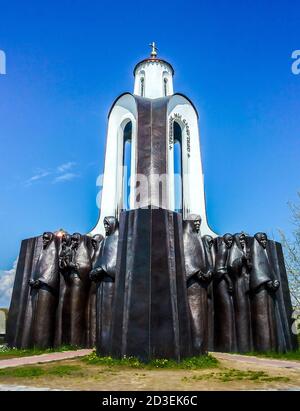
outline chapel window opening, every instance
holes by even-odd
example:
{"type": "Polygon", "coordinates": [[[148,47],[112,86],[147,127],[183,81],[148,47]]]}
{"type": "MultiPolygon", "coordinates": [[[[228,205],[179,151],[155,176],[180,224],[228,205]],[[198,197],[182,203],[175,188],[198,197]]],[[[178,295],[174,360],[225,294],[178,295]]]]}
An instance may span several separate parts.
{"type": "Polygon", "coordinates": [[[132,148],[132,123],[131,121],[126,124],[124,129],[123,136],[123,182],[122,205],[122,210],[130,210],[130,186],[131,170],[132,148]]]}

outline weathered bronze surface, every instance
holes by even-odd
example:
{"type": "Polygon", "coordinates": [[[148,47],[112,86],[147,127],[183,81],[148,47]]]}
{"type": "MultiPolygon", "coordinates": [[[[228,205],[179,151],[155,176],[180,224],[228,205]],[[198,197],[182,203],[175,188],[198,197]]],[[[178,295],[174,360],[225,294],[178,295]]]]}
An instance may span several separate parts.
{"type": "Polygon", "coordinates": [[[150,208],[121,212],[120,226],[114,217],[105,218],[106,237],[98,236],[92,238],[76,233],[71,236],[66,233],[62,238],[50,233],[22,242],[8,321],[7,340],[10,346],[27,348],[35,346],[49,347],[63,343],[92,347],[96,344],[98,353],[102,355],[125,356],[136,356],[146,361],[152,358],[181,358],[206,352],[208,348],[212,350],[234,352],[279,350],[286,351],[296,347],[295,337],[291,332],[291,317],[292,309],[282,251],[280,244],[267,239],[265,233],[258,233],[253,237],[237,234],[233,236],[229,234],[213,239],[208,236],[201,237],[199,217],[195,216],[187,221],[182,221],[182,215],[166,210],[150,208]]]}

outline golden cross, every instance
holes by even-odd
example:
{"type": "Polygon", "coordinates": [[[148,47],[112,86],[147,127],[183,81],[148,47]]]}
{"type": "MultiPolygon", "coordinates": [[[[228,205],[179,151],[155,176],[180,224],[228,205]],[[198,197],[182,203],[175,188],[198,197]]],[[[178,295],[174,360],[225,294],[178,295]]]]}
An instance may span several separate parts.
{"type": "Polygon", "coordinates": [[[156,46],[155,42],[153,42],[148,45],[150,46],[152,50],[151,51],[151,57],[155,58],[157,55],[158,48],[156,46]]]}

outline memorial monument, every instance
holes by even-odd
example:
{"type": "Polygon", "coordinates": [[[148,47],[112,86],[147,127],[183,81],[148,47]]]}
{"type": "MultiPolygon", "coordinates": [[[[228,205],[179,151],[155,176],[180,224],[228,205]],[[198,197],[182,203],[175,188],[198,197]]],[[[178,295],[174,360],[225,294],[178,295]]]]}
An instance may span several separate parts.
{"type": "Polygon", "coordinates": [[[146,361],[155,358],[172,358],[179,360],[185,357],[204,354],[209,350],[232,352],[267,351],[287,351],[296,348],[296,342],[291,330],[292,309],[281,244],[268,239],[266,233],[257,233],[253,236],[242,233],[218,235],[210,229],[207,219],[197,111],[188,97],[173,91],[173,67],[165,60],[158,58],[156,45],[152,43],[150,57],[138,63],[134,70],[134,92],[123,94],[115,100],[109,113],[104,173],[100,217],[94,229],[86,235],[59,231],[55,233],[46,232],[42,235],[22,242],[9,315],[7,331],[9,345],[23,348],[35,346],[48,347],[68,344],[85,347],[96,347],[99,355],[134,356],[146,361]]]}

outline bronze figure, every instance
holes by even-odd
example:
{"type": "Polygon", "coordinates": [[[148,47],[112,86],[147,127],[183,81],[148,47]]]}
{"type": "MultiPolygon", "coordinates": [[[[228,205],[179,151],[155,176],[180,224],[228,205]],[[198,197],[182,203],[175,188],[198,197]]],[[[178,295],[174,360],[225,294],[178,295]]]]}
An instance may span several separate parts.
{"type": "MultiPolygon", "coordinates": [[[[211,281],[208,286],[207,290],[208,302],[208,348],[211,352],[214,347],[214,306],[213,285],[213,281],[211,281]]],[[[205,253],[209,271],[214,272],[215,262],[215,248],[214,241],[213,237],[209,235],[204,235],[202,239],[204,245],[205,253]]]]}
{"type": "Polygon", "coordinates": [[[228,264],[228,271],[233,283],[233,297],[235,316],[235,321],[237,345],[238,352],[250,352],[252,348],[251,337],[250,309],[249,292],[249,273],[251,269],[251,265],[250,258],[246,243],[246,237],[244,233],[234,234],[234,241],[230,253],[228,264]]]}
{"type": "Polygon", "coordinates": [[[55,314],[58,302],[59,280],[58,257],[58,250],[57,241],[53,233],[49,232],[45,232],[42,239],[43,243],[43,248],[38,261],[35,273],[29,283],[32,290],[31,291],[33,299],[32,325],[31,336],[31,345],[34,346],[43,348],[52,347],[54,342],[55,320],[55,314]]]}
{"type": "MultiPolygon", "coordinates": [[[[96,293],[97,287],[95,281],[90,281],[88,302],[87,307],[87,318],[86,322],[87,328],[87,347],[94,347],[96,344],[96,293]]],[[[92,253],[91,257],[92,261],[92,268],[94,268],[99,257],[101,251],[103,236],[98,233],[91,238],[92,249],[92,253]]]]}
{"type": "Polygon", "coordinates": [[[91,260],[85,238],[78,233],[74,233],[71,238],[71,258],[65,261],[67,265],[65,275],[66,289],[64,297],[62,315],[62,323],[63,341],[64,343],[80,347],[86,345],[86,326],[85,322],[86,316],[86,308],[88,293],[88,288],[89,280],[88,276],[91,269],[91,260]]]}
{"type": "Polygon", "coordinates": [[[216,257],[213,287],[214,293],[214,297],[215,329],[214,327],[215,350],[219,351],[230,352],[236,351],[236,337],[235,328],[234,309],[232,296],[233,290],[233,285],[228,273],[228,262],[230,250],[233,244],[233,236],[227,233],[222,237],[218,237],[216,241],[216,257]]]}
{"type": "Polygon", "coordinates": [[[267,249],[268,241],[267,235],[264,233],[257,233],[254,237],[252,256],[253,266],[250,277],[251,305],[254,349],[258,351],[271,351],[277,349],[276,325],[275,312],[275,292],[279,289],[280,283],[275,277],[269,258],[267,249]]]}
{"type": "Polygon", "coordinates": [[[200,216],[189,216],[189,220],[185,221],[183,238],[185,261],[185,265],[187,280],[187,288],[188,300],[191,317],[193,347],[195,355],[206,352],[208,348],[208,296],[207,289],[212,278],[212,271],[208,264],[208,260],[200,233],[200,229],[201,221],[200,216]]]}
{"type": "Polygon", "coordinates": [[[110,353],[111,345],[111,327],[112,311],[114,292],[114,285],[116,272],[118,240],[118,222],[116,218],[110,216],[104,218],[104,224],[106,236],[102,243],[101,250],[96,261],[93,269],[90,273],[90,279],[97,284],[96,297],[96,341],[97,349],[102,355],[106,355],[110,353]]]}

